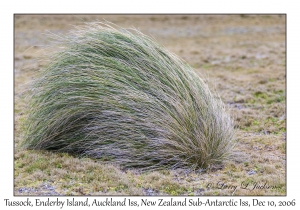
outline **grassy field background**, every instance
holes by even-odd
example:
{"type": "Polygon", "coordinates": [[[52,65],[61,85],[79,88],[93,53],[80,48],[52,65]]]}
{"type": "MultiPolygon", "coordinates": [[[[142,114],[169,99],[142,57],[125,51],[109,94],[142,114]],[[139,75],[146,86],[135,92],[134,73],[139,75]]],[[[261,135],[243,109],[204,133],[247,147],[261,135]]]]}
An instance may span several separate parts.
{"type": "Polygon", "coordinates": [[[273,15],[122,15],[15,15],[15,23],[14,92],[15,139],[14,170],[14,195],[286,195],[286,190],[286,42],[286,24],[285,16],[273,15]],[[26,117],[24,111],[27,103],[23,93],[29,82],[34,78],[38,69],[45,64],[36,60],[40,55],[44,46],[51,44],[45,33],[49,31],[60,36],[72,29],[74,25],[79,25],[86,21],[102,21],[107,20],[123,27],[135,27],[144,33],[153,37],[162,45],[189,63],[197,73],[204,75],[211,88],[216,89],[225,103],[230,109],[232,115],[235,119],[237,145],[230,160],[206,170],[191,173],[187,173],[183,170],[167,170],[142,173],[137,170],[121,170],[118,166],[108,165],[100,161],[87,158],[79,158],[63,153],[53,153],[45,151],[30,151],[19,149],[18,146],[23,139],[22,122],[26,117]]]}

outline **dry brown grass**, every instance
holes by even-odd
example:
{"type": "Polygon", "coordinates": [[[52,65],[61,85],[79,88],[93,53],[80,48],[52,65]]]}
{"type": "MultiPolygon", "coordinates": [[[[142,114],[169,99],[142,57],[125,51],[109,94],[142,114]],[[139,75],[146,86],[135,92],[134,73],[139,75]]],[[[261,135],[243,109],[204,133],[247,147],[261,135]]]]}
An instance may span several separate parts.
{"type": "Polygon", "coordinates": [[[113,15],[105,16],[57,16],[45,15],[41,16],[17,15],[15,19],[15,148],[15,195],[54,195],[58,194],[69,195],[157,195],[233,195],[286,195],[286,189],[286,145],[286,137],[285,86],[286,76],[285,67],[286,63],[285,50],[285,16],[242,16],[238,15],[218,16],[199,15],[187,16],[155,16],[145,15],[117,16],[113,15]],[[134,26],[143,32],[151,35],[168,49],[184,59],[197,71],[202,74],[207,75],[209,84],[219,92],[223,100],[230,108],[232,113],[236,118],[237,135],[238,143],[232,159],[224,164],[203,172],[186,174],[183,170],[161,171],[142,173],[135,170],[122,171],[117,166],[105,165],[101,162],[90,159],[81,159],[65,154],[59,154],[37,151],[25,151],[16,148],[23,138],[20,124],[24,117],[24,109],[26,102],[22,93],[28,82],[37,74],[33,69],[39,68],[35,60],[39,55],[40,45],[50,44],[42,34],[46,29],[56,33],[64,33],[73,28],[71,24],[77,25],[82,20],[86,21],[103,20],[103,18],[124,27],[134,26]],[[259,189],[251,190],[255,182],[275,186],[275,189],[259,189]],[[248,189],[241,189],[241,183],[249,183],[248,189]],[[236,185],[238,190],[233,190],[236,185]]]}

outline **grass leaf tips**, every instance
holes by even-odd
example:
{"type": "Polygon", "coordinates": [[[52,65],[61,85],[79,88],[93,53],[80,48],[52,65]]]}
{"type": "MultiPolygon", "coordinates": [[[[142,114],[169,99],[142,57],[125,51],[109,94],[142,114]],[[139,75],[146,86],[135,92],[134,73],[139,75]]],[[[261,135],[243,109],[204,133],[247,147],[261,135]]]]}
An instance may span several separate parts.
{"type": "Polygon", "coordinates": [[[80,27],[76,27],[75,31],[65,36],[60,36],[60,50],[49,57],[49,62],[34,81],[29,92],[28,116],[25,122],[25,138],[23,144],[24,148],[59,151],[72,153],[118,164],[125,168],[136,167],[146,170],[161,168],[170,169],[177,168],[196,169],[203,168],[220,161],[227,157],[234,145],[233,136],[233,123],[223,103],[217,95],[210,91],[208,87],[190,66],[173,54],[164,49],[151,38],[136,30],[127,30],[114,26],[101,23],[91,23],[80,27]]]}

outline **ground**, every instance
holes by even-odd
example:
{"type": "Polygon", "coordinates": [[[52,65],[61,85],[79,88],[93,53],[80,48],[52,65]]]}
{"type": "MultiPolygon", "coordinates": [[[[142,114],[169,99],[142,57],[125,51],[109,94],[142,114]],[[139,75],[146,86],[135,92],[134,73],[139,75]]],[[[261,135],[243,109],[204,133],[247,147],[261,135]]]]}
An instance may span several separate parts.
{"type": "Polygon", "coordinates": [[[282,15],[127,15],[123,16],[113,15],[15,15],[14,96],[15,137],[14,162],[14,195],[286,195],[286,17],[282,15]],[[184,170],[166,170],[141,173],[135,169],[124,171],[116,165],[108,165],[100,161],[87,158],[80,158],[64,153],[55,153],[44,151],[31,151],[20,149],[18,146],[23,139],[22,122],[25,118],[24,111],[26,104],[24,93],[29,83],[44,62],[36,62],[43,48],[52,42],[44,35],[49,32],[59,35],[66,33],[75,26],[87,21],[103,21],[103,19],[124,27],[135,27],[144,33],[152,36],[162,45],[189,63],[200,76],[206,79],[212,89],[216,90],[230,110],[231,114],[235,121],[237,143],[230,159],[208,169],[187,174],[184,170]]]}

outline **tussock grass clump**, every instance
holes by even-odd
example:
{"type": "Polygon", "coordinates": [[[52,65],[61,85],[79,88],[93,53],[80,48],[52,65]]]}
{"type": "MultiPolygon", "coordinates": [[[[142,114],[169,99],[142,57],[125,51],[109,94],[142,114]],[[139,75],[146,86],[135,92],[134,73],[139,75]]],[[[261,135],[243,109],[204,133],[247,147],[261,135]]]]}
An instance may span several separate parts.
{"type": "Polygon", "coordinates": [[[49,62],[34,82],[30,90],[30,99],[27,119],[25,123],[26,129],[26,136],[22,146],[26,148],[68,152],[117,163],[126,168],[137,167],[144,169],[167,168],[177,168],[196,169],[206,167],[224,159],[228,154],[233,146],[233,123],[226,111],[224,105],[218,96],[210,91],[207,85],[193,70],[189,65],[159,45],[151,38],[136,30],[117,29],[109,25],[92,23],[78,28],[67,36],[60,36],[60,50],[49,57],[49,62]]]}

